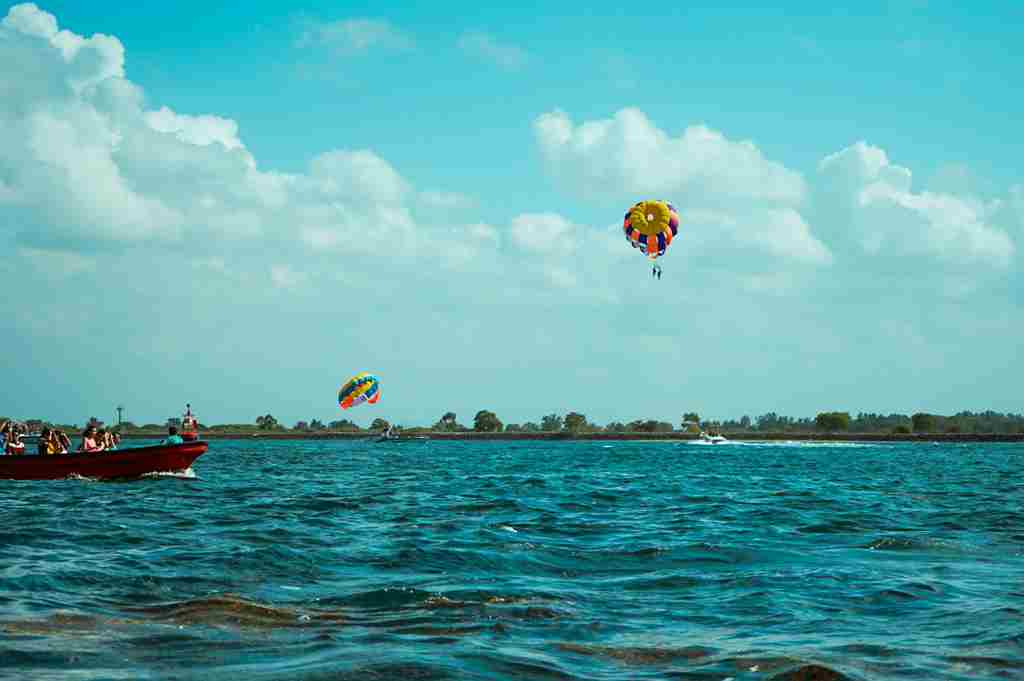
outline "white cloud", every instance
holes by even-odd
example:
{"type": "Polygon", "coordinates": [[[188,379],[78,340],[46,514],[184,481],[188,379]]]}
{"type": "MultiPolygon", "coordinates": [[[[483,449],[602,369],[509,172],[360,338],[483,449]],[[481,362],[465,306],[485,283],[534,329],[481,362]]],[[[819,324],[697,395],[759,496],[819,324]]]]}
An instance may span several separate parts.
{"type": "Polygon", "coordinates": [[[308,280],[308,274],[294,269],[289,265],[285,264],[276,264],[271,266],[270,274],[271,280],[276,287],[290,289],[300,286],[308,280]]]}
{"type": "Polygon", "coordinates": [[[541,213],[539,214],[522,214],[512,219],[509,230],[512,242],[521,249],[529,252],[547,255],[574,253],[578,245],[580,228],[561,216],[553,213],[541,213]]]}
{"type": "Polygon", "coordinates": [[[338,56],[353,56],[367,53],[372,50],[399,51],[410,49],[414,44],[412,38],[386,20],[356,18],[330,22],[308,22],[298,41],[300,47],[315,45],[325,47],[338,56]]]}
{"type": "MultiPolygon", "coordinates": [[[[89,257],[95,250],[153,245],[187,254],[196,274],[229,276],[241,257],[264,258],[251,269],[253,283],[297,287],[321,270],[344,271],[347,282],[360,280],[359,266],[375,272],[382,254],[395,269],[413,263],[418,277],[466,276],[466,295],[480,295],[479,282],[503,281],[501,296],[553,295],[551,288],[569,291],[580,299],[615,302],[621,296],[618,275],[649,270],[625,241],[619,224],[583,225],[572,209],[521,214],[497,225],[482,222],[476,200],[454,192],[418,190],[389,163],[369,149],[332,149],[313,158],[304,172],[279,173],[262,170],[244,144],[237,122],[215,115],[178,113],[167,107],[146,110],[141,90],[124,78],[123,51],[114,38],[88,39],[58,29],[52,15],[22,4],[0,25],[0,63],[34,63],[32,79],[0,69],[0,160],[0,233],[38,260],[56,249],[89,257]]],[[[802,290],[816,276],[813,269],[847,261],[864,268],[864,254],[908,253],[944,263],[992,263],[1003,267],[1015,251],[1003,224],[1020,225],[1020,191],[1003,201],[981,201],[967,193],[913,192],[910,171],[892,164],[882,150],[862,144],[829,156],[808,184],[800,174],[766,157],[752,142],[732,140],[705,126],[690,126],[675,136],[658,128],[638,109],[624,109],[608,119],[577,123],[555,110],[534,120],[534,131],[549,170],[565,187],[623,208],[640,197],[667,197],[682,209],[681,241],[670,247],[671,265],[684,264],[690,281],[774,294],[802,290]]],[[[958,296],[974,290],[964,278],[943,285],[958,296]]],[[[684,282],[670,277],[663,288],[684,282]]]]}
{"type": "Polygon", "coordinates": [[[832,263],[833,257],[829,249],[811,234],[810,227],[796,210],[789,209],[773,209],[757,214],[757,224],[750,224],[741,222],[732,217],[725,218],[718,225],[729,234],[735,243],[757,248],[780,258],[787,258],[813,265],[828,265],[832,263]]]}
{"type": "Polygon", "coordinates": [[[462,34],[459,38],[457,44],[459,48],[469,55],[494,63],[503,68],[510,70],[518,70],[525,66],[529,60],[527,52],[521,48],[514,45],[502,43],[487,33],[475,31],[462,34]]]}
{"type": "MultiPolygon", "coordinates": [[[[55,17],[29,4],[14,7],[0,26],[0,63],[33,63],[31,79],[7,69],[0,72],[0,128],[0,201],[6,206],[0,230],[11,232],[26,247],[72,249],[153,244],[226,243],[277,252],[307,248],[317,251],[373,253],[438,247],[429,234],[431,224],[417,220],[415,213],[425,203],[391,165],[369,150],[331,150],[314,157],[306,174],[262,172],[242,142],[237,122],[219,116],[182,114],[166,107],[145,111],[141,91],[123,77],[123,51],[114,38],[85,38],[57,29],[55,17]]],[[[458,204],[458,195],[435,192],[426,202],[458,204]]],[[[360,40],[370,40],[381,33],[368,30],[360,40]]]]}
{"type": "Polygon", "coordinates": [[[354,200],[365,199],[393,203],[400,202],[408,191],[407,184],[392,166],[369,150],[348,151],[340,150],[325,153],[318,156],[313,160],[310,167],[312,178],[324,196],[354,200]]]}
{"type": "Polygon", "coordinates": [[[499,231],[491,225],[484,223],[475,223],[477,224],[468,225],[466,229],[467,235],[476,242],[497,246],[501,241],[499,231]]]}
{"type": "Polygon", "coordinates": [[[210,115],[192,116],[177,114],[165,106],[158,110],[144,113],[144,118],[148,125],[158,132],[172,133],[181,141],[200,146],[205,146],[216,142],[230,150],[244,147],[238,137],[238,124],[232,120],[210,115]]]}
{"type": "Polygon", "coordinates": [[[800,211],[807,191],[802,176],[779,163],[769,160],[749,141],[736,142],[703,125],[687,127],[677,138],[656,127],[640,110],[630,108],[619,111],[611,118],[574,124],[566,113],[556,110],[537,117],[534,131],[550,172],[563,183],[587,197],[621,196],[624,205],[638,197],[663,198],[682,208],[681,228],[687,251],[714,250],[719,256],[719,265],[729,263],[741,269],[764,267],[764,255],[812,265],[829,265],[833,254],[815,235],[800,211]]]}
{"type": "Polygon", "coordinates": [[[885,151],[861,141],[823,159],[819,165],[816,201],[817,219],[832,223],[836,241],[845,241],[866,255],[880,257],[926,256],[950,265],[968,266],[985,263],[1002,269],[1009,265],[1015,249],[1008,233],[990,222],[1000,207],[1000,202],[987,202],[968,194],[957,195],[913,190],[911,170],[891,163],[885,151]]]}
{"type": "Polygon", "coordinates": [[[641,110],[626,107],[610,118],[574,124],[566,112],[557,110],[540,115],[533,125],[542,154],[554,175],[589,196],[623,192],[659,195],[671,194],[680,202],[694,198],[712,202],[743,201],[767,201],[790,205],[799,202],[805,194],[804,182],[799,174],[765,158],[751,141],[734,142],[704,125],[689,126],[675,138],[656,127],[641,110]]]}
{"type": "Polygon", "coordinates": [[[2,23],[3,27],[26,36],[42,39],[58,50],[67,67],[67,81],[77,93],[106,79],[124,76],[124,48],[118,39],[102,34],[96,34],[87,39],[65,30],[59,30],[54,16],[40,10],[33,2],[12,6],[2,23]]]}
{"type": "MultiPolygon", "coordinates": [[[[947,168],[938,179],[945,185],[960,182],[960,191],[915,191],[910,169],[892,163],[883,149],[860,142],[824,158],[809,183],[798,173],[765,157],[752,142],[731,140],[702,124],[688,127],[676,137],[658,128],[638,109],[623,109],[610,118],[574,123],[566,113],[556,110],[537,117],[534,130],[542,154],[554,178],[587,198],[602,199],[621,195],[623,202],[639,197],[666,198],[681,207],[682,231],[689,253],[715,252],[742,274],[762,269],[774,259],[824,267],[844,258],[864,269],[895,258],[915,257],[915,265],[958,268],[985,264],[1004,270],[1013,260],[1015,248],[1009,227],[1013,211],[1006,200],[985,200],[972,192],[963,169],[947,168]]],[[[948,281],[940,285],[949,290],[963,290],[964,286],[948,281]]]]}

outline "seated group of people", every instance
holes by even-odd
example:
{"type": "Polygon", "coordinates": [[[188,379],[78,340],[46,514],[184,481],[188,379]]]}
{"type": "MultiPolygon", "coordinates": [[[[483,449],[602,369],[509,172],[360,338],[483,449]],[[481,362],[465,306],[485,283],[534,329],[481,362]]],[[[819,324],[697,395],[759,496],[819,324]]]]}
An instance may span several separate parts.
{"type": "MultiPolygon", "coordinates": [[[[105,429],[89,426],[82,433],[82,441],[77,451],[82,452],[98,452],[116,449],[120,442],[120,435],[105,429]]],[[[8,421],[0,424],[0,454],[19,455],[27,453],[25,444],[21,439],[23,434],[27,433],[27,428],[22,424],[8,421]]],[[[61,430],[47,426],[41,430],[38,440],[38,454],[45,455],[67,454],[71,450],[72,444],[71,439],[61,430]]]]}
{"type": "MultiPolygon", "coordinates": [[[[117,449],[121,441],[121,435],[106,429],[89,426],[83,430],[77,452],[94,453],[117,449]]],[[[20,455],[28,453],[25,444],[20,438],[29,431],[24,424],[11,421],[5,421],[0,424],[0,455],[20,455]]],[[[45,455],[67,454],[71,451],[72,441],[63,431],[48,426],[41,429],[38,439],[38,454],[45,455]]],[[[165,445],[183,444],[184,440],[174,425],[168,428],[168,436],[160,442],[165,445]]]]}
{"type": "Polygon", "coordinates": [[[120,442],[120,435],[102,428],[97,428],[90,426],[82,432],[82,441],[78,450],[81,452],[98,452],[116,449],[120,442]]]}

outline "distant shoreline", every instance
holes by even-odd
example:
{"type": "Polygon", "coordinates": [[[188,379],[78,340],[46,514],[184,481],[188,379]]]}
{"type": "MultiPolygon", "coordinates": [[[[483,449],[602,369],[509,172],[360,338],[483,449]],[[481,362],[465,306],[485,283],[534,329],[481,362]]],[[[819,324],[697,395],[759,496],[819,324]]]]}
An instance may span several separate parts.
{"type": "MultiPolygon", "coordinates": [[[[1024,442],[1024,433],[1010,434],[986,433],[922,433],[900,434],[874,433],[810,433],[804,432],[734,433],[724,432],[724,436],[729,440],[747,442],[772,441],[856,442],[1024,442]]],[[[405,438],[426,438],[434,440],[501,441],[525,440],[578,441],[692,441],[700,439],[698,435],[680,432],[662,433],[615,433],[513,432],[488,433],[472,432],[410,432],[401,436],[405,438]]],[[[378,433],[369,431],[355,432],[310,432],[238,431],[234,432],[214,431],[200,431],[200,437],[204,440],[228,439],[289,440],[360,440],[377,438],[378,433]]],[[[140,432],[122,433],[122,439],[151,439],[164,437],[167,432],[140,432]]]]}

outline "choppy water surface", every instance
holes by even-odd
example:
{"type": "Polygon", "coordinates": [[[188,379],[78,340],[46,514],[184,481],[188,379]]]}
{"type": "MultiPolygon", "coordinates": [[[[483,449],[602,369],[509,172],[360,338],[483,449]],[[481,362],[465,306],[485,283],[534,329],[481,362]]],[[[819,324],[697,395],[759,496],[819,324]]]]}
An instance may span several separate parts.
{"type": "Polygon", "coordinates": [[[1024,447],[1017,445],[699,445],[667,442],[421,442],[415,443],[214,441],[189,478],[163,477],[127,482],[0,482],[0,677],[138,679],[716,679],[1001,679],[1024,677],[1024,447]]]}

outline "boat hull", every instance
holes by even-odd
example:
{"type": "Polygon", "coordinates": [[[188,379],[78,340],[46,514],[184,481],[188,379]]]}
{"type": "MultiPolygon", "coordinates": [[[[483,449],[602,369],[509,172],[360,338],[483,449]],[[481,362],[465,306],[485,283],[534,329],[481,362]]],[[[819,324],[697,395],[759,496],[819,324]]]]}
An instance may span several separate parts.
{"type": "Polygon", "coordinates": [[[149,473],[182,471],[188,469],[197,458],[207,451],[208,445],[205,441],[194,441],[176,445],[157,445],[92,453],[74,453],[58,455],[24,455],[0,456],[0,479],[31,480],[45,480],[64,479],[74,475],[96,479],[136,478],[149,473]]]}

